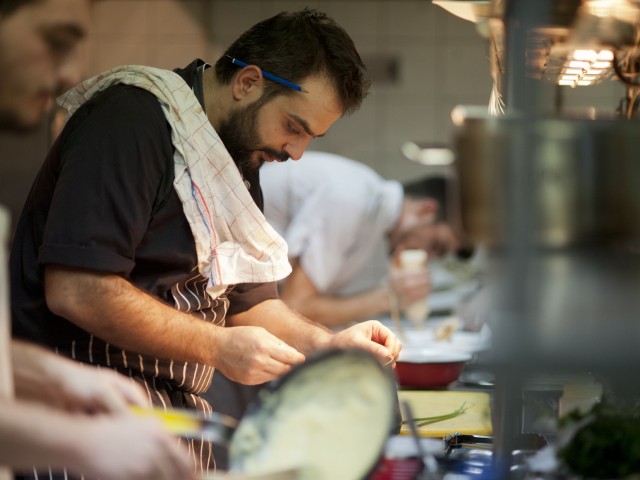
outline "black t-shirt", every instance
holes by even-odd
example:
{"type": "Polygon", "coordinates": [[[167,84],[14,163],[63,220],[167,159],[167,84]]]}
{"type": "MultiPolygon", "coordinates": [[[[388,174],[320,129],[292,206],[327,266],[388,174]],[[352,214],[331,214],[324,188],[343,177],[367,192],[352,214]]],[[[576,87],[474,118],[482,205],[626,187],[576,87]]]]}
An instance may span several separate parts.
{"type": "MultiPolygon", "coordinates": [[[[55,346],[59,339],[67,339],[80,329],[49,311],[44,300],[43,277],[45,264],[55,264],[117,274],[161,300],[174,305],[171,287],[193,275],[197,265],[195,244],[179,198],[173,187],[173,150],[170,127],[155,96],[145,90],[125,85],[117,85],[99,93],[81,107],[70,119],[49,153],[35,181],[18,224],[11,254],[11,286],[14,335],[55,346]]],[[[245,310],[265,299],[277,297],[275,283],[238,285],[230,294],[230,314],[245,310]]],[[[201,61],[195,61],[183,70],[176,71],[192,86],[201,61]]],[[[262,210],[262,198],[258,177],[255,173],[249,180],[253,198],[262,210]]]]}

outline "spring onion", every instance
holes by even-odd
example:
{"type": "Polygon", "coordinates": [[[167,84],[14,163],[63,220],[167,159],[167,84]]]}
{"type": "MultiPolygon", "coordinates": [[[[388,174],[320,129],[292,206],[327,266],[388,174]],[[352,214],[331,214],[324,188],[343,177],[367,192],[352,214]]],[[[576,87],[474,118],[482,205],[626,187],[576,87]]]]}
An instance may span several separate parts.
{"type": "MultiPolygon", "coordinates": [[[[452,412],[445,414],[435,416],[415,418],[414,421],[417,428],[422,427],[431,424],[450,419],[454,418],[462,414],[466,411],[466,402],[463,402],[461,406],[457,409],[452,412]]],[[[401,424],[408,424],[408,420],[403,420],[401,424]]]]}

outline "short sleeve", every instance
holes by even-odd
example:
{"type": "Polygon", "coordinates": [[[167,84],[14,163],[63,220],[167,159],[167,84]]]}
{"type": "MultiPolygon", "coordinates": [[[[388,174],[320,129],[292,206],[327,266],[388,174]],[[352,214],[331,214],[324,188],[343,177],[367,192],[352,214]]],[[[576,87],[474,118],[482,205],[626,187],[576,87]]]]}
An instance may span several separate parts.
{"type": "Polygon", "coordinates": [[[121,85],[110,88],[83,106],[72,116],[60,137],[60,158],[58,175],[46,222],[39,258],[40,264],[58,264],[126,275],[133,269],[136,249],[146,233],[157,197],[166,176],[173,176],[172,165],[173,149],[170,136],[170,128],[156,98],[148,92],[135,87],[121,85]]]}
{"type": "Polygon", "coordinates": [[[227,295],[230,302],[228,311],[228,315],[232,315],[246,311],[258,304],[266,300],[278,298],[277,286],[277,282],[268,282],[266,283],[249,283],[236,285],[232,291],[227,295]]]}

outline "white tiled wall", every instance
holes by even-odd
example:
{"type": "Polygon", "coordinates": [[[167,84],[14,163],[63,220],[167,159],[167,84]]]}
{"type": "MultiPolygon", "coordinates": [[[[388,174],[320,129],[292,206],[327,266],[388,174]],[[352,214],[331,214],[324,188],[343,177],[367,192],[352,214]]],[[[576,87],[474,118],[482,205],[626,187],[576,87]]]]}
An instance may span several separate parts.
{"type": "Polygon", "coordinates": [[[311,147],[331,151],[355,158],[371,165],[383,175],[403,180],[422,173],[424,168],[411,163],[400,154],[400,145],[407,140],[434,141],[449,141],[452,126],[449,117],[450,108],[458,103],[487,104],[491,86],[486,44],[476,32],[474,25],[453,16],[426,0],[252,0],[105,0],[96,3],[94,13],[95,23],[88,47],[88,75],[120,64],[139,63],[168,68],[184,65],[197,56],[213,62],[225,47],[243,31],[258,21],[284,10],[296,10],[306,6],[320,9],[334,18],[349,32],[361,54],[366,58],[378,53],[391,55],[398,59],[399,73],[397,84],[374,85],[361,110],[338,122],[326,138],[315,140],[311,147]]]}
{"type": "Polygon", "coordinates": [[[89,40],[90,60],[88,66],[88,73],[96,73],[118,65],[131,63],[151,65],[162,68],[174,68],[188,63],[195,57],[208,58],[211,54],[211,45],[208,38],[208,31],[211,2],[199,0],[106,0],[95,3],[93,12],[94,26],[89,40]]]}
{"type": "MultiPolygon", "coordinates": [[[[473,24],[458,18],[425,0],[103,0],[94,4],[93,28],[84,51],[87,77],[120,64],[135,63],[165,68],[184,66],[197,56],[213,63],[226,46],[251,25],[282,10],[296,10],[306,6],[317,8],[330,14],[350,33],[364,58],[380,53],[396,56],[400,65],[397,84],[374,84],[361,110],[339,121],[325,138],[315,140],[311,148],[324,149],[355,158],[371,165],[384,176],[404,180],[425,173],[424,167],[408,162],[400,153],[401,144],[408,140],[450,142],[452,129],[449,112],[457,104],[484,105],[488,103],[491,87],[487,44],[476,31],[473,24]]],[[[28,139],[5,142],[0,135],[0,149],[19,152],[25,167],[19,178],[11,176],[11,188],[0,189],[0,202],[21,205],[46,151],[47,136],[41,132],[28,139]]],[[[565,105],[569,108],[583,108],[592,104],[612,111],[624,91],[618,82],[609,82],[601,87],[565,91],[565,105]]],[[[9,178],[0,165],[0,187],[2,178],[9,178]]]]}

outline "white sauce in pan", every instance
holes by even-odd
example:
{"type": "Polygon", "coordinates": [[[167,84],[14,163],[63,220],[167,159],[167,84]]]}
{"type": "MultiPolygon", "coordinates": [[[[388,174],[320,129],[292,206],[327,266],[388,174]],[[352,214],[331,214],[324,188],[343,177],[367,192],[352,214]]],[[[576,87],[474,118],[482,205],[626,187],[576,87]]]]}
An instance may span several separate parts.
{"type": "Polygon", "coordinates": [[[261,474],[290,468],[304,468],[304,479],[325,480],[358,480],[364,476],[377,460],[392,428],[394,406],[393,381],[370,358],[359,355],[348,355],[346,353],[327,357],[319,361],[305,365],[276,391],[262,391],[260,411],[250,413],[241,422],[233,437],[230,448],[231,471],[261,474]]]}

